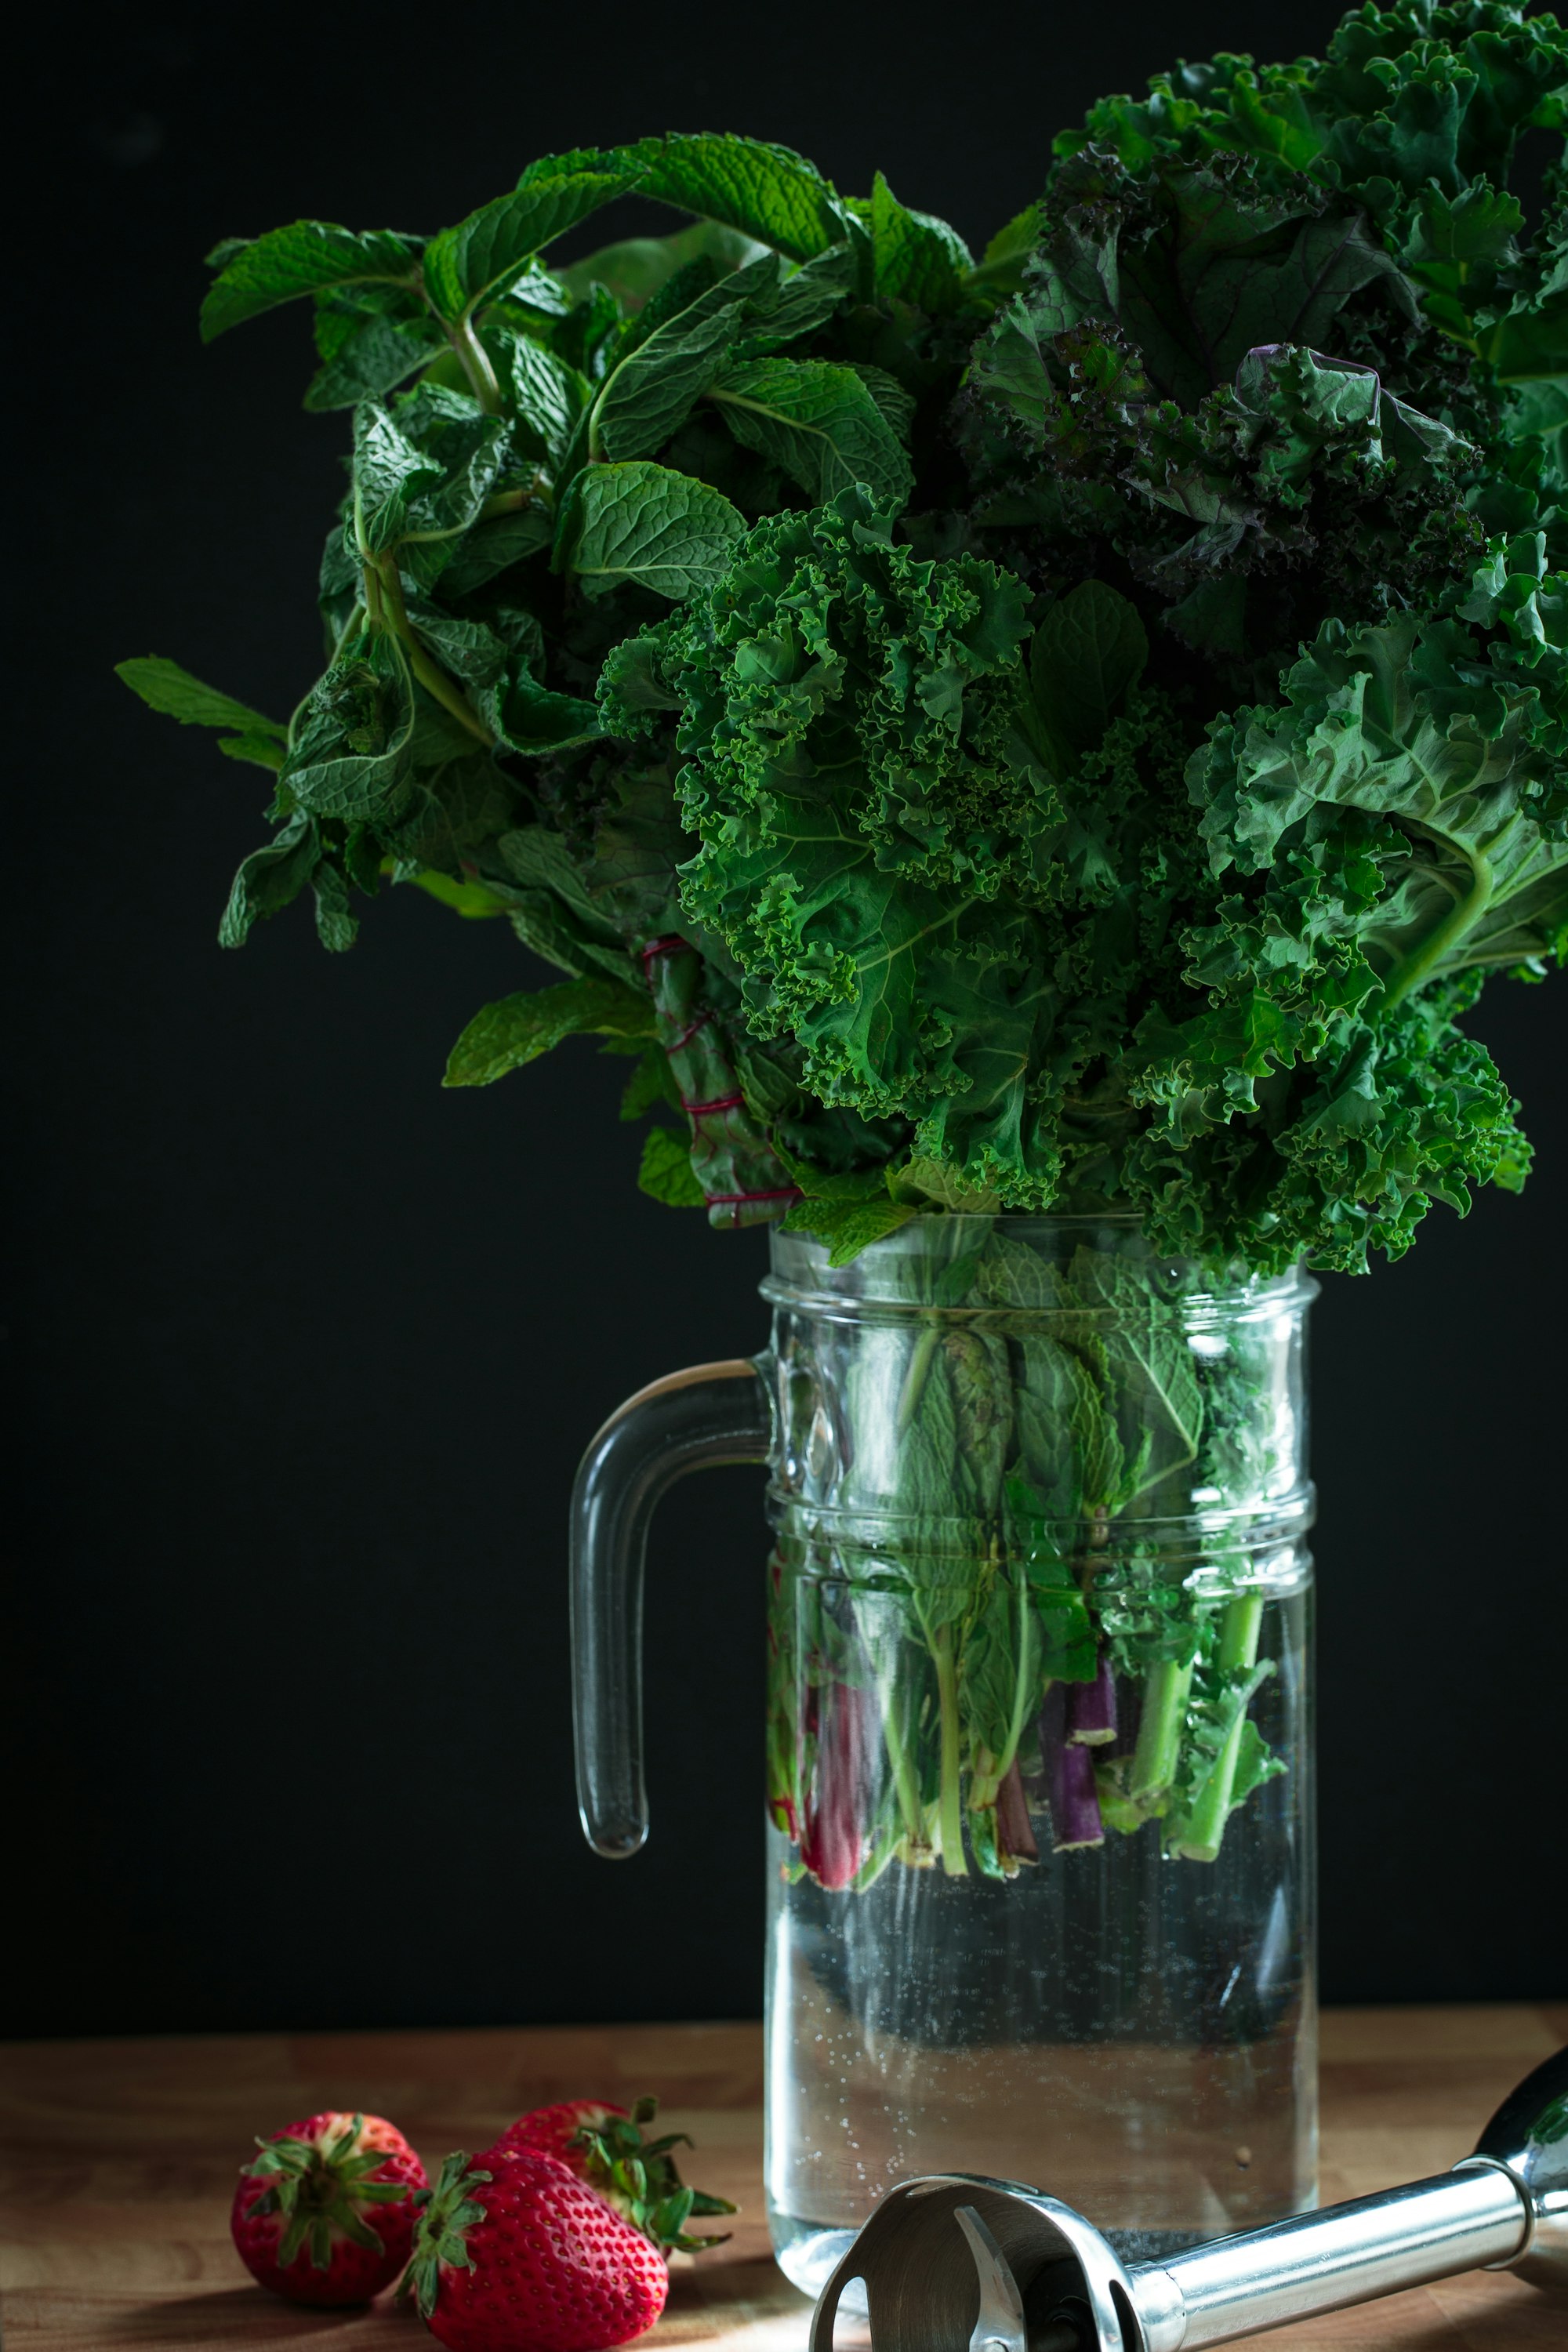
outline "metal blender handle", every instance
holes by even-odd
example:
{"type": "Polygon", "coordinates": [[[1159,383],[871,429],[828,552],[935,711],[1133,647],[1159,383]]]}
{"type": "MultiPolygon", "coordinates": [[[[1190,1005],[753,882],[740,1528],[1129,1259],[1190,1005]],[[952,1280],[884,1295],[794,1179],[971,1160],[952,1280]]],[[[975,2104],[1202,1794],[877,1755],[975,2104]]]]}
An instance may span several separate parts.
{"type": "Polygon", "coordinates": [[[947,2175],[905,2183],[884,2200],[827,2280],[812,2319],[811,2352],[831,2352],[838,2298],[852,2279],[864,2281],[875,2352],[1191,2352],[1478,2267],[1509,2268],[1544,2289],[1568,2295],[1568,2048],[1538,2066],[1499,2109],[1470,2155],[1447,2174],[1184,2250],[1161,2263],[1124,2267],[1100,2232],[1067,2205],[1012,2184],[947,2175]]]}
{"type": "Polygon", "coordinates": [[[620,1406],[593,1439],[579,1467],[571,1505],[571,1603],[574,1711],[579,1808],[585,1836],[601,1856],[622,1860],[639,1851],[649,1831],[643,1748],[642,1613],[647,1534],[654,1510],[672,1483],[693,1469],[724,1464],[766,1462],[773,1447],[773,1418],[767,1357],[710,1363],[673,1373],[643,1389],[620,1406]]]}

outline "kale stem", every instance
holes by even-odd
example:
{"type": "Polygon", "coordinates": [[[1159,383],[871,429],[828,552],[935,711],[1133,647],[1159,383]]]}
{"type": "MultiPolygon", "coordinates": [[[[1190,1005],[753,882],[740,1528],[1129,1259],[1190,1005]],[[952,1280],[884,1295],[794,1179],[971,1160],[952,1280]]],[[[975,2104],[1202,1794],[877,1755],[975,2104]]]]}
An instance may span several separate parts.
{"type": "Polygon", "coordinates": [[[941,1748],[939,1811],[941,1853],[943,1870],[949,1875],[968,1875],[963,1839],[963,1815],[960,1767],[960,1735],[956,1663],[953,1655],[951,1627],[943,1625],[933,1634],[931,1646],[937,1674],[940,1708],[941,1748]]]}
{"type": "MultiPolygon", "coordinates": [[[[1171,1831],[1171,1850],[1184,1859],[1212,1863],[1217,1858],[1229,1813],[1247,1711],[1239,1708],[1208,1779],[1188,1815],[1171,1831]]],[[[1245,1672],[1256,1664],[1264,1604],[1264,1593],[1255,1589],[1236,1594],[1227,1606],[1222,1623],[1218,1662],[1222,1670],[1245,1672]]]]}
{"type": "Polygon", "coordinates": [[[1144,1680],[1142,1715],[1128,1791],[1135,1801],[1156,1799],[1167,1790],[1174,1779],[1194,1662],[1158,1661],[1149,1668],[1144,1680]]]}
{"type": "Polygon", "coordinates": [[[1394,969],[1384,982],[1384,1011],[1391,1010],[1426,979],[1443,955],[1475,926],[1491,902],[1497,881],[1490,859],[1479,850],[1468,850],[1468,854],[1474,878],[1470,890],[1394,969]]]}
{"type": "Polygon", "coordinates": [[[449,339],[467,376],[473,395],[481,410],[489,415],[500,414],[502,404],[500,385],[490,361],[476,331],[471,315],[467,313],[447,327],[449,339]]]}

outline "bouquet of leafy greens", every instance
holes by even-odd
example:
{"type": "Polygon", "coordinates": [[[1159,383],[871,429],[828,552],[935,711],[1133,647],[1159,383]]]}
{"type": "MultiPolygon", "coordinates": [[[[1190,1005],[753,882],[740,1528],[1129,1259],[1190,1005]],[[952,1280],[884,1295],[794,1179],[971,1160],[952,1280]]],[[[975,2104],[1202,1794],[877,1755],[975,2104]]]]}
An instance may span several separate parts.
{"type": "Polygon", "coordinates": [[[271,838],[241,866],[220,931],[227,945],[309,890],[326,946],[351,944],[360,900],[407,881],[468,918],[500,918],[565,978],[485,1007],[454,1045],[446,1082],[485,1085],[576,1033],[633,1057],[625,1114],[651,1114],[643,1189],[729,1225],[784,1216],[847,1257],[924,1211],[1131,1213],[1158,1253],[1258,1276],[1401,1255],[1434,1199],[1464,1211],[1478,1183],[1521,1184],[1530,1157],[1506,1084],[1463,1022],[1490,970],[1538,979],[1568,940],[1568,177],[1552,162],[1531,221],[1511,184],[1521,135],[1568,125],[1568,41],[1554,19],[1493,0],[1372,2],[1344,18],[1323,62],[1184,64],[1058,138],[1043,188],[981,253],[887,187],[847,198],[790,151],[730,136],[673,135],[534,162],[511,192],[433,237],[304,222],[218,247],[203,330],[210,338],[289,299],[311,299],[319,362],[306,405],[353,411],[352,477],[320,568],[327,667],[285,724],[154,658],[121,666],[137,692],[275,775],[271,838]],[[552,266],[552,247],[623,197],[676,208],[690,224],[552,266]]]}

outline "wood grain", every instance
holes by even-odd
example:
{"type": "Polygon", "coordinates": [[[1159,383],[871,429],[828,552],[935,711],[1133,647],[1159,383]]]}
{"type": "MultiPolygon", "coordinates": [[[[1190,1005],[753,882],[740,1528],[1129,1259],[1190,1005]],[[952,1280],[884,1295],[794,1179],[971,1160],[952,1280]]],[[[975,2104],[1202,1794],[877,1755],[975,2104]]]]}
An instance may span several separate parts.
{"type": "MultiPolygon", "coordinates": [[[[712,2258],[678,2258],[668,2307],[646,2352],[690,2344],[745,2352],[803,2352],[808,2306],[771,2264],[761,2210],[761,2030],[751,2023],[14,2044],[0,2050],[0,2313],[7,2352],[120,2352],[122,2347],[266,2347],[334,2337],[332,2352],[416,2352],[431,2339],[387,2298],[361,2314],[310,2314],[279,2303],[244,2278],[226,2233],[231,2185],[254,2136],[326,2105],[391,2114],[428,2158],[482,2142],[520,2111],[560,2097],[660,2091],[668,2122],[698,2140],[702,2182],[742,2205],[731,2243],[712,2258]]],[[[1568,2005],[1331,2011],[1323,2022],[1323,2199],[1359,2195],[1443,2168],[1466,2152],[1497,2101],[1531,2064],[1568,2040],[1568,2005]]],[[[1568,2352],[1568,2310],[1506,2275],[1475,2273],[1263,2338],[1297,2352],[1568,2352]]]]}

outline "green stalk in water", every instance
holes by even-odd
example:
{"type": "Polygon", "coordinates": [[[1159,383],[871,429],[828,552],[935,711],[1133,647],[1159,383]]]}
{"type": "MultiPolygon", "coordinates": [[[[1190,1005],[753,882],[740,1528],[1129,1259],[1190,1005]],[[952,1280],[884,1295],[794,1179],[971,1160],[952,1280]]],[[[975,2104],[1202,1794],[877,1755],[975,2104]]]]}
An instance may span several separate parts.
{"type": "Polygon", "coordinates": [[[1144,1682],[1142,1709],[1129,1789],[1131,1797],[1149,1811],[1168,1790],[1176,1772],[1186,1707],[1194,1674],[1194,1661],[1159,1661],[1148,1670],[1144,1682]]]}
{"type": "Polygon", "coordinates": [[[937,1673],[940,1715],[940,1782],[938,1813],[942,1865],[948,1875],[968,1875],[963,1841],[961,1772],[961,1726],[959,1711],[957,1666],[953,1652],[952,1626],[943,1625],[931,1635],[931,1648],[937,1673]]]}
{"type": "MultiPolygon", "coordinates": [[[[1186,1860],[1212,1863],[1217,1858],[1232,1803],[1238,1763],[1249,1719],[1247,1706],[1240,1706],[1209,1775],[1189,1812],[1171,1828],[1169,1845],[1172,1853],[1186,1860]]],[[[1259,1590],[1237,1593],[1228,1603],[1222,1624],[1218,1664],[1224,1671],[1247,1672],[1256,1665],[1265,1599],[1259,1590]]]]}

